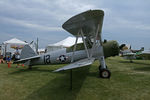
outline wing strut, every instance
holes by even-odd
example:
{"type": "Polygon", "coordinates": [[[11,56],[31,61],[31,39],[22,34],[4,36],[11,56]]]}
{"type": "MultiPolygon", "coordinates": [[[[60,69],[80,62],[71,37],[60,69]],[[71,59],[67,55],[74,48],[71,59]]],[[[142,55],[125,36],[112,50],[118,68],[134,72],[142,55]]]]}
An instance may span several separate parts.
{"type": "MultiPolygon", "coordinates": [[[[87,57],[89,58],[93,56],[89,56],[91,55],[89,54],[87,46],[85,41],[84,36],[82,29],[80,30],[79,31],[76,37],[75,45],[74,45],[72,57],[71,62],[75,61],[74,60],[74,53],[76,50],[77,43],[79,35],[81,34],[82,39],[84,44],[85,49],[87,53],[87,57]]],[[[96,36],[97,38],[98,31],[96,34],[96,36]]],[[[95,42],[96,40],[96,39],[95,37],[95,42]]],[[[99,28],[98,27],[98,29],[99,29],[99,28]]],[[[94,47],[93,46],[93,48],[94,48],[94,47]]]]}
{"type": "Polygon", "coordinates": [[[89,54],[86,43],[84,37],[84,35],[82,29],[81,30],[81,34],[84,45],[85,49],[87,53],[87,57],[90,58],[89,54]]]}
{"type": "MultiPolygon", "coordinates": [[[[99,59],[100,65],[101,63],[101,68],[104,69],[106,69],[106,65],[105,61],[103,48],[102,43],[101,33],[100,32],[100,36],[99,40],[100,38],[99,42],[100,50],[102,54],[99,59]]],[[[98,27],[99,30],[99,23],[97,27],[98,27]]],[[[97,29],[97,31],[98,31],[98,30],[97,29]]]]}
{"type": "Polygon", "coordinates": [[[91,57],[93,56],[93,52],[96,45],[96,40],[98,35],[99,27],[99,23],[98,26],[97,30],[95,34],[94,42],[92,46],[90,58],[91,57]]]}
{"type": "Polygon", "coordinates": [[[71,64],[74,60],[74,53],[76,50],[77,43],[80,31],[79,29],[79,31],[76,38],[75,44],[73,50],[72,58],[71,59],[71,64]]]}

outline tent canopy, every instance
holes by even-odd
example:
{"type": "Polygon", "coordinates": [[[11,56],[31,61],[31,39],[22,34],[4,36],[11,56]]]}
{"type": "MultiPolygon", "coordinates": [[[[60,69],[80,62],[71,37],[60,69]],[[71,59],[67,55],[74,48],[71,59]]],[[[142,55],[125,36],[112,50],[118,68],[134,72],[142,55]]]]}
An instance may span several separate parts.
{"type": "Polygon", "coordinates": [[[29,44],[16,38],[15,38],[2,42],[5,44],[24,44],[22,45],[29,44]]]}
{"type": "MultiPolygon", "coordinates": [[[[66,47],[70,47],[75,44],[76,38],[74,37],[67,37],[67,38],[59,42],[52,44],[47,45],[50,46],[59,46],[66,47]]],[[[82,41],[83,43],[82,38],[78,38],[78,42],[76,43],[82,43],[82,41]]]]}

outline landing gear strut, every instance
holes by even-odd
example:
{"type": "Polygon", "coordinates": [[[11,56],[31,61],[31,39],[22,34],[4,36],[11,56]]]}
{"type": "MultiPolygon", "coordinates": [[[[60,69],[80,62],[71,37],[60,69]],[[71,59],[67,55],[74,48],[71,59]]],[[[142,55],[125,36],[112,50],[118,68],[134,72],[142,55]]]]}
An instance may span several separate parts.
{"type": "Polygon", "coordinates": [[[102,66],[99,66],[99,76],[102,78],[110,78],[111,74],[111,72],[107,69],[107,65],[106,68],[106,69],[100,67],[102,66]]]}

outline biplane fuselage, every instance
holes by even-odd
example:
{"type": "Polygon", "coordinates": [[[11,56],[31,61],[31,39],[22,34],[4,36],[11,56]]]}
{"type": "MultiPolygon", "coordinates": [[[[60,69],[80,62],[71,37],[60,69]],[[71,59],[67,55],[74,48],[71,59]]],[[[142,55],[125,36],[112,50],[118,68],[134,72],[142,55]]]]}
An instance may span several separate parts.
{"type": "MultiPolygon", "coordinates": [[[[71,52],[67,53],[66,50],[67,49],[62,49],[60,50],[59,50],[52,52],[47,53],[43,55],[41,55],[39,59],[34,61],[34,59],[31,64],[31,65],[44,64],[60,64],[67,63],[71,63],[72,56],[73,52],[71,52]]],[[[75,51],[74,56],[74,61],[77,61],[81,59],[87,58],[87,55],[85,50],[81,50],[79,51],[75,51]]],[[[96,49],[93,56],[97,56],[101,55],[99,52],[98,53],[96,49]]]]}
{"type": "MultiPolygon", "coordinates": [[[[49,65],[54,64],[60,64],[67,63],[71,63],[71,59],[72,59],[73,52],[66,52],[68,51],[64,48],[65,49],[56,50],[58,51],[49,52],[43,55],[41,55],[39,59],[31,60],[33,61],[29,64],[32,65],[36,65],[51,64],[49,65]]],[[[80,51],[75,51],[74,56],[74,61],[77,61],[82,59],[87,58],[87,55],[85,50],[78,50],[80,51]]],[[[96,58],[100,57],[102,54],[99,50],[101,50],[101,49],[100,45],[99,47],[95,48],[93,53],[93,57],[96,58]]],[[[91,52],[91,49],[88,49],[89,52],[91,52]]]]}

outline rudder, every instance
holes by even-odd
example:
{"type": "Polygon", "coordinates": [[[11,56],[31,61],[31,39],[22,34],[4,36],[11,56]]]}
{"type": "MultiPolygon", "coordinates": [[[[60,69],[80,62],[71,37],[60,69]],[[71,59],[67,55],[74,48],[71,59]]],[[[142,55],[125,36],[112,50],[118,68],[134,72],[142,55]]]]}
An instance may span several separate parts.
{"type": "Polygon", "coordinates": [[[23,59],[35,56],[37,56],[37,54],[29,45],[25,45],[21,52],[20,60],[21,59],[23,59]]]}

